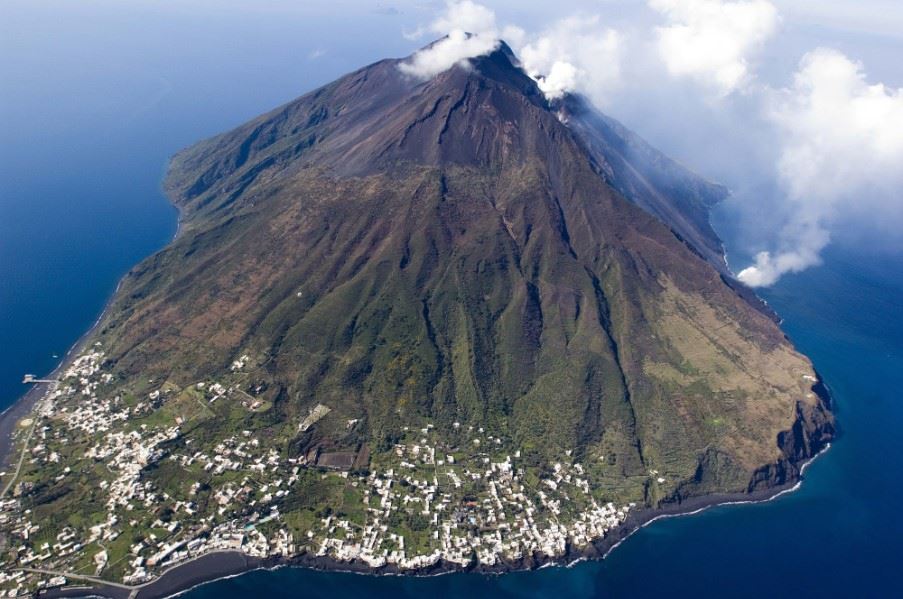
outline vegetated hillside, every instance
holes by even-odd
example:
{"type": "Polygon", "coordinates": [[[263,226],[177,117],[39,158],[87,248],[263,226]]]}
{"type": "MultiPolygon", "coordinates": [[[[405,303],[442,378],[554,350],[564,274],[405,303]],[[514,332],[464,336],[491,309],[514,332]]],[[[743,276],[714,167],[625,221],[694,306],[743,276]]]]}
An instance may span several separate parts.
{"type": "MultiPolygon", "coordinates": [[[[822,447],[834,429],[825,403],[811,391],[813,370],[746,290],[726,281],[719,242],[707,222],[707,210],[725,191],[680,168],[609,118],[591,112],[578,97],[552,107],[505,48],[423,83],[404,78],[393,59],[370,65],[232,131],[184,150],[173,159],[166,189],[182,213],[181,233],[171,245],[130,271],[97,334],[121,377],[164,378],[181,387],[229,371],[231,363],[247,355],[247,393],[273,403],[268,412],[249,415],[245,426],[266,430],[275,443],[298,455],[313,448],[389,450],[404,428],[432,423],[440,433],[459,425],[487,427],[536,465],[572,458],[592,462],[594,481],[616,497],[656,503],[704,493],[750,490],[792,479],[800,460],[822,447]],[[298,426],[318,403],[332,410],[306,431],[298,426]],[[659,485],[650,470],[668,475],[659,485]]],[[[211,434],[219,424],[210,418],[194,434],[211,434]]]]}

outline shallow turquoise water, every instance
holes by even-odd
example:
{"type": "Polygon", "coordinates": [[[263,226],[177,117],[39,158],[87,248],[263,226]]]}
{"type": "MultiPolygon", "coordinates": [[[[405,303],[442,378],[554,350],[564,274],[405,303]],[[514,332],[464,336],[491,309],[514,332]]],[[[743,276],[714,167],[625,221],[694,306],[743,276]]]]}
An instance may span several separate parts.
{"type": "MultiPolygon", "coordinates": [[[[157,190],[167,157],[180,147],[238,123],[378,56],[404,53],[381,42],[368,46],[359,40],[376,39],[377,21],[343,23],[345,55],[330,62],[312,62],[303,58],[335,31],[326,24],[252,15],[235,21],[218,16],[172,20],[144,10],[79,7],[78,28],[66,8],[73,3],[5,5],[0,16],[0,293],[0,409],[20,395],[23,372],[46,372],[97,316],[122,272],[166,242],[175,230],[175,213],[157,190]]],[[[834,393],[843,434],[831,451],[809,469],[802,489],[768,504],[716,508],[699,515],[656,522],[633,536],[604,561],[503,576],[451,575],[428,579],[380,578],[292,569],[254,573],[206,585],[186,595],[192,599],[249,596],[300,597],[392,596],[508,597],[709,596],[883,596],[895,594],[902,532],[897,505],[903,494],[903,406],[896,391],[903,368],[903,253],[877,256],[851,246],[830,251],[823,266],[785,280],[764,295],[785,319],[785,330],[815,363],[834,393]]]]}

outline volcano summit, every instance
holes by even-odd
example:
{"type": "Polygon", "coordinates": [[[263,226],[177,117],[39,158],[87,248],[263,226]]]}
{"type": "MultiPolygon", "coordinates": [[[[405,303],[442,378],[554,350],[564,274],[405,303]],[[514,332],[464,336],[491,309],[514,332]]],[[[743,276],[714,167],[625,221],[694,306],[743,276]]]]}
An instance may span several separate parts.
{"type": "Polygon", "coordinates": [[[17,440],[32,454],[4,507],[11,514],[2,531],[24,550],[3,553],[4,568],[26,567],[47,551],[40,568],[57,573],[95,571],[97,578],[132,585],[154,579],[167,568],[216,549],[238,552],[257,560],[420,574],[452,568],[509,569],[597,553],[652,516],[734,498],[764,498],[798,481],[801,465],[829,443],[834,429],[827,397],[809,361],[792,347],[766,306],[729,275],[707,212],[727,191],[687,171],[576,95],[548,101],[506,45],[422,82],[406,76],[395,59],[372,64],[235,129],[186,149],[173,158],[164,187],[182,215],[176,240],[129,272],[82,352],[35,413],[37,434],[17,440]]]}

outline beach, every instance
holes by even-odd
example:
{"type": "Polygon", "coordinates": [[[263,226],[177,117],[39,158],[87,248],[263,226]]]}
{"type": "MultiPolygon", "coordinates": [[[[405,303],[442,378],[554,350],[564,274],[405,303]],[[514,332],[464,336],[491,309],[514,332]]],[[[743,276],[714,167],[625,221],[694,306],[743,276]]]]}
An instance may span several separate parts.
{"type": "MultiPolygon", "coordinates": [[[[831,446],[816,447],[816,453],[796,462],[788,455],[789,475],[783,480],[773,480],[773,485],[743,493],[711,495],[675,499],[671,504],[630,512],[625,522],[588,546],[579,548],[568,545],[564,555],[554,556],[539,554],[528,555],[516,560],[502,560],[491,566],[475,563],[464,567],[455,563],[440,561],[426,568],[402,570],[392,564],[376,569],[361,561],[342,561],[326,556],[318,556],[305,553],[289,557],[256,558],[237,551],[212,551],[176,564],[151,581],[132,586],[90,577],[68,578],[69,586],[45,591],[42,595],[49,598],[62,597],[103,596],[112,599],[128,598],[155,599],[177,595],[204,584],[259,569],[294,567],[330,572],[390,576],[428,577],[459,572],[498,575],[509,572],[532,570],[553,566],[571,566],[582,561],[603,559],[637,531],[661,519],[696,514],[717,506],[767,502],[799,488],[805,468],[831,446]]],[[[18,423],[32,411],[54,383],[40,383],[35,385],[13,405],[0,415],[0,462],[10,468],[15,462],[13,434],[18,423]]],[[[57,367],[45,378],[54,379],[62,373],[70,360],[81,352],[102,320],[116,293],[91,327],[71,348],[57,367]]],[[[822,401],[831,406],[831,396],[820,377],[812,388],[822,401]]],[[[55,575],[67,575],[55,571],[55,575]]]]}
{"type": "Polygon", "coordinates": [[[463,567],[457,564],[441,561],[429,567],[415,570],[402,570],[392,565],[374,569],[361,561],[339,561],[330,557],[304,554],[285,558],[281,557],[259,558],[235,551],[214,551],[194,557],[175,565],[153,580],[140,585],[131,586],[72,579],[73,586],[45,591],[41,596],[50,599],[69,597],[100,596],[112,599],[158,599],[175,596],[203,585],[256,570],[274,570],[287,567],[302,568],[327,572],[359,574],[377,576],[406,576],[418,578],[465,572],[490,575],[499,575],[511,572],[535,570],[552,566],[569,567],[585,561],[605,559],[634,533],[655,522],[663,519],[694,515],[719,506],[744,505],[769,502],[799,489],[805,468],[829,449],[829,444],[817,454],[799,465],[799,475],[787,483],[770,489],[753,492],[694,497],[675,505],[662,508],[639,510],[631,514],[623,524],[589,546],[582,548],[568,547],[565,555],[554,557],[538,554],[511,561],[503,561],[491,566],[479,564],[463,567]]]}

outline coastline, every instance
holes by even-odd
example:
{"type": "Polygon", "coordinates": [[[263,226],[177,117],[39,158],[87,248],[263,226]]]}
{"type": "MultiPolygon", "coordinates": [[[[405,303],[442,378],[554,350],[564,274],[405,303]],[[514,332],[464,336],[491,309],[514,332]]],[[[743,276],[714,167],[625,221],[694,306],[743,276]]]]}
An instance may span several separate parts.
{"type": "MultiPolygon", "coordinates": [[[[15,443],[13,438],[18,422],[32,412],[39,401],[44,398],[52,383],[36,383],[13,403],[0,414],[0,468],[8,466],[13,453],[15,443]]],[[[116,292],[120,288],[117,283],[117,288],[107,301],[105,306],[99,317],[83,335],[79,337],[66,353],[56,367],[42,378],[56,379],[65,369],[72,356],[81,351],[105,314],[116,292]]]]}
{"type": "Polygon", "coordinates": [[[659,520],[695,515],[715,507],[767,503],[800,489],[806,468],[831,448],[830,442],[815,454],[797,465],[798,473],[792,480],[772,488],[743,493],[697,496],[663,508],[639,510],[629,515],[626,521],[603,538],[584,548],[567,547],[565,554],[557,557],[535,554],[511,561],[503,561],[491,566],[479,564],[464,566],[442,561],[425,568],[404,571],[391,564],[375,569],[360,561],[341,561],[330,557],[301,554],[288,558],[281,557],[259,558],[236,551],[215,551],[203,554],[173,566],[152,581],[131,587],[125,585],[100,583],[53,589],[43,592],[38,596],[49,599],[94,596],[112,599],[160,599],[179,596],[200,586],[259,570],[275,570],[287,567],[305,568],[319,571],[378,576],[402,576],[427,577],[458,573],[469,573],[499,575],[510,572],[535,570],[547,567],[572,567],[583,561],[605,559],[619,546],[635,533],[659,520]]]}
{"type": "MultiPolygon", "coordinates": [[[[15,443],[13,438],[18,422],[32,412],[37,404],[47,393],[50,383],[37,383],[0,413],[0,472],[10,465],[15,443]]],[[[113,291],[106,300],[98,316],[88,329],[77,339],[63,356],[59,363],[43,378],[54,379],[64,372],[72,358],[83,350],[88,341],[94,334],[109,310],[131,268],[120,276],[113,291]]],[[[181,209],[165,190],[161,188],[161,193],[168,203],[177,209],[176,230],[167,243],[147,256],[144,260],[156,254],[172,244],[178,238],[182,231],[183,222],[181,209]]],[[[165,171],[169,171],[171,160],[166,165],[165,171]]]]}
{"type": "MultiPolygon", "coordinates": [[[[90,577],[76,577],[65,574],[72,586],[50,589],[37,594],[41,597],[103,597],[111,599],[158,599],[178,596],[200,586],[259,570],[274,570],[288,567],[305,568],[319,571],[377,576],[400,576],[427,577],[458,573],[499,575],[510,572],[535,570],[547,567],[571,567],[583,561],[604,559],[636,532],[662,519],[694,515],[715,507],[769,502],[800,489],[805,469],[832,446],[829,441],[812,454],[799,461],[788,455],[786,462],[794,468],[785,479],[770,487],[757,487],[749,492],[692,496],[657,508],[640,509],[630,513],[624,522],[604,537],[583,548],[567,546],[564,554],[554,557],[537,553],[514,560],[500,561],[493,565],[473,564],[465,566],[443,560],[424,568],[403,570],[394,565],[373,568],[361,561],[343,561],[327,556],[318,556],[306,553],[290,557],[256,557],[237,551],[215,550],[176,564],[148,582],[131,586],[90,577]]],[[[52,383],[40,383],[35,385],[0,414],[0,469],[11,463],[15,447],[13,436],[20,420],[29,414],[46,394],[52,383]]],[[[67,368],[72,359],[82,351],[93,337],[114,302],[123,282],[128,275],[128,270],[120,278],[96,320],[76,341],[46,378],[55,379],[67,368]]],[[[182,233],[183,223],[181,206],[163,189],[164,195],[178,211],[176,230],[168,243],[148,256],[152,256],[173,243],[182,233]]],[[[831,406],[830,392],[823,387],[823,394],[813,387],[826,406],[831,406]]],[[[775,319],[780,320],[765,301],[752,294],[753,298],[758,299],[775,319]]],[[[818,384],[824,384],[818,375],[818,384]]]]}
{"type": "MultiPolygon", "coordinates": [[[[13,437],[18,422],[32,412],[39,401],[44,398],[52,383],[39,383],[35,384],[0,414],[0,469],[8,466],[13,453],[15,443],[13,437]]],[[[56,367],[42,378],[55,379],[64,371],[73,357],[82,351],[104,318],[121,286],[123,275],[117,283],[116,287],[105,303],[103,308],[98,317],[87,330],[75,342],[64,355],[56,367]]]]}

